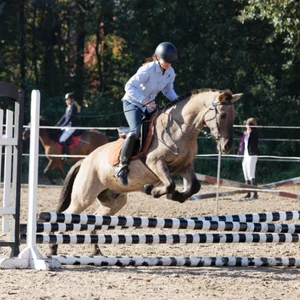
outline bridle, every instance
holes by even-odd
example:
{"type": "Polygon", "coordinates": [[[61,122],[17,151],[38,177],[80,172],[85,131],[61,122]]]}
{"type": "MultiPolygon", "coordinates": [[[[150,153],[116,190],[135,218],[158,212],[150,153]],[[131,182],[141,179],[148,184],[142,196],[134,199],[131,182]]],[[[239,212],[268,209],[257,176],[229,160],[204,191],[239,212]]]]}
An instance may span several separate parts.
{"type": "MultiPolygon", "coordinates": [[[[218,115],[219,113],[217,109],[217,106],[226,105],[234,105],[230,102],[226,102],[224,103],[218,102],[212,102],[211,104],[206,110],[203,114],[201,121],[202,122],[205,124],[207,123],[204,120],[205,115],[210,111],[213,110],[215,111],[215,115],[207,121],[210,121],[214,119],[215,119],[215,127],[217,130],[217,135],[212,134],[212,130],[211,129],[209,134],[205,129],[198,129],[203,132],[207,139],[211,139],[212,138],[218,141],[221,137],[225,137],[220,134],[220,125],[218,121],[218,115]]],[[[225,138],[227,138],[226,136],[225,138]]]]}

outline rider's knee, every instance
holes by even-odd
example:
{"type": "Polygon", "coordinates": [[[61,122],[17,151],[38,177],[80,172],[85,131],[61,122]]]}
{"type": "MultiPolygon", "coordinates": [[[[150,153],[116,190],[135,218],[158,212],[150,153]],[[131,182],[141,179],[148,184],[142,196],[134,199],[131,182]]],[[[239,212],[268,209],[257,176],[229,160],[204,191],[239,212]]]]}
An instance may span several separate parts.
{"type": "Polygon", "coordinates": [[[138,137],[136,133],[134,132],[130,132],[129,134],[128,132],[127,139],[133,140],[136,140],[138,137]]]}

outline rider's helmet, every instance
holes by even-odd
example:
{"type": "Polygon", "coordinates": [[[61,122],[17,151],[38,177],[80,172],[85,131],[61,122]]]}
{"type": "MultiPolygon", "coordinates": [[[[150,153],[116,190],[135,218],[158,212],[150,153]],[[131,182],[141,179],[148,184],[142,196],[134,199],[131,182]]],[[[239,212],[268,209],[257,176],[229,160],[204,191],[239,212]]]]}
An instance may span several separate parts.
{"type": "Polygon", "coordinates": [[[73,92],[69,92],[71,93],[67,93],[65,96],[65,99],[75,99],[74,94],[73,92]]]}
{"type": "Polygon", "coordinates": [[[157,47],[154,54],[158,56],[168,63],[173,63],[177,61],[178,59],[178,55],[177,50],[173,43],[169,42],[161,42],[157,47]]]}

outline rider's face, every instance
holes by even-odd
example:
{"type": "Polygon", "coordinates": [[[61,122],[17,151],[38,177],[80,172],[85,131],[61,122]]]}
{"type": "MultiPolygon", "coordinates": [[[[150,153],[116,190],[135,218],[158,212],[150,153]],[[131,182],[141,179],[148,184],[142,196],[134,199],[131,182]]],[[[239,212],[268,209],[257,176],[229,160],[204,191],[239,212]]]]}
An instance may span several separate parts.
{"type": "Polygon", "coordinates": [[[171,63],[166,62],[161,58],[159,58],[159,62],[161,67],[162,68],[166,70],[171,66],[171,63]]]}
{"type": "Polygon", "coordinates": [[[71,99],[68,98],[65,100],[66,104],[67,105],[71,105],[71,99]]]}

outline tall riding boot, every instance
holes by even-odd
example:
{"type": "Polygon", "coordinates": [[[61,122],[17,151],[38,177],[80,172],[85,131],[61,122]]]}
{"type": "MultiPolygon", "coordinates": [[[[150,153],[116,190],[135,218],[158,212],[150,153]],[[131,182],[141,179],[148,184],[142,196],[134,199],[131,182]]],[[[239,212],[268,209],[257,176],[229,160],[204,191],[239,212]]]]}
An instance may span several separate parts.
{"type": "MultiPolygon", "coordinates": [[[[248,199],[251,197],[251,193],[249,191],[245,196],[245,197],[243,198],[248,199]]],[[[246,180],[245,183],[246,184],[250,185],[251,183],[251,181],[250,180],[246,180]]]]}
{"type": "MultiPolygon", "coordinates": [[[[252,199],[258,199],[258,194],[256,190],[251,198],[252,199]]],[[[254,177],[252,180],[251,178],[251,183],[253,186],[257,186],[256,180],[254,177]]]]}
{"type": "Polygon", "coordinates": [[[124,186],[128,185],[128,182],[127,177],[129,172],[128,165],[130,159],[132,155],[136,141],[135,133],[134,135],[130,133],[126,138],[126,139],[123,145],[120,156],[120,162],[115,171],[115,175],[120,181],[124,186]]]}
{"type": "MultiPolygon", "coordinates": [[[[69,149],[69,148],[66,142],[61,142],[62,147],[63,145],[62,154],[70,155],[68,154],[70,154],[69,149]]],[[[67,160],[67,157],[64,157],[61,159],[66,160],[67,160]]]]}

